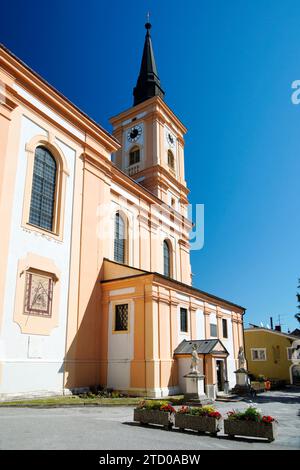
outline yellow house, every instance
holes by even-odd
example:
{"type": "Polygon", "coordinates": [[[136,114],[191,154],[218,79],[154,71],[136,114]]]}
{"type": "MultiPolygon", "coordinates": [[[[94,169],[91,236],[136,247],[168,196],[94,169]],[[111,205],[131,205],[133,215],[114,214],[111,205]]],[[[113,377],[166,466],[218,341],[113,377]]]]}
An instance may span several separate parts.
{"type": "Polygon", "coordinates": [[[249,372],[255,376],[262,375],[269,378],[274,378],[284,380],[288,383],[295,384],[300,384],[300,338],[296,336],[279,331],[265,328],[255,327],[244,329],[245,339],[245,348],[249,372]]]}

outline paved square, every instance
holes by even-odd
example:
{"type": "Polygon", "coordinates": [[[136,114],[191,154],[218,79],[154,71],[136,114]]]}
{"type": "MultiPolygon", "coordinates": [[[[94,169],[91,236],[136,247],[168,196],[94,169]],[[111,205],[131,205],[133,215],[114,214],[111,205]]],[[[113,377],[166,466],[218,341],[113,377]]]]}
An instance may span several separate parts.
{"type": "MultiPolygon", "coordinates": [[[[88,449],[105,450],[122,449],[180,450],[189,449],[194,450],[209,449],[213,450],[240,449],[300,449],[300,389],[288,388],[283,391],[269,392],[259,396],[254,401],[264,414],[271,414],[279,420],[278,439],[272,443],[246,438],[239,438],[230,440],[222,434],[217,437],[212,437],[191,432],[167,431],[152,426],[144,427],[132,422],[133,416],[133,407],[87,407],[43,409],[33,408],[0,408],[0,449],[88,449]]],[[[243,409],[251,402],[228,403],[217,402],[216,406],[222,414],[234,408],[243,409]]]]}

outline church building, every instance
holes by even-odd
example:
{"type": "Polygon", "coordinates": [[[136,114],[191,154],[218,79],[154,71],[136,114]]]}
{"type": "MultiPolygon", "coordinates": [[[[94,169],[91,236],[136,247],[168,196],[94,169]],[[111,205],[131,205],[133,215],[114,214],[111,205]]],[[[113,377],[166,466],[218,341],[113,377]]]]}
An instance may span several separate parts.
{"type": "Polygon", "coordinates": [[[61,394],[75,392],[90,386],[101,385],[134,395],[158,397],[185,392],[184,375],[190,370],[192,347],[196,344],[207,395],[212,398],[223,391],[234,387],[239,348],[244,347],[243,326],[244,307],[198,289],[192,285],[189,235],[193,226],[188,218],[188,191],[184,169],[184,136],[187,129],[166,103],[156,67],[150,33],[151,25],[146,23],[146,34],[140,70],[133,94],[133,106],[111,118],[112,134],[106,131],[3,46],[0,47],[0,209],[1,219],[0,244],[0,400],[12,396],[61,394]]]}

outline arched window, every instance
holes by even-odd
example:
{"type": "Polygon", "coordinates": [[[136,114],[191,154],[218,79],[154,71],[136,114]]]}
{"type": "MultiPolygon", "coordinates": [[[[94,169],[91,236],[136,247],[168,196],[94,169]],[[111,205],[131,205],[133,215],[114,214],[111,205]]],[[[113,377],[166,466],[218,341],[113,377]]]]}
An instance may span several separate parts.
{"type": "Polygon", "coordinates": [[[164,275],[168,277],[171,277],[171,254],[169,245],[167,241],[165,240],[164,239],[163,246],[163,251],[164,269],[164,275]]]}
{"type": "Polygon", "coordinates": [[[129,157],[129,166],[136,164],[140,162],[140,151],[139,147],[135,146],[130,150],[129,157]]]}
{"type": "Polygon", "coordinates": [[[168,150],[168,165],[173,171],[175,168],[175,161],[174,156],[171,150],[168,150]]]}
{"type": "Polygon", "coordinates": [[[120,263],[125,263],[125,255],[126,257],[125,248],[125,223],[121,215],[120,215],[118,211],[115,216],[114,238],[114,260],[120,263]]]}
{"type": "Polygon", "coordinates": [[[32,185],[29,219],[29,223],[48,230],[52,232],[53,228],[54,210],[57,173],[57,168],[56,161],[50,152],[44,147],[38,146],[35,151],[32,185]]]}

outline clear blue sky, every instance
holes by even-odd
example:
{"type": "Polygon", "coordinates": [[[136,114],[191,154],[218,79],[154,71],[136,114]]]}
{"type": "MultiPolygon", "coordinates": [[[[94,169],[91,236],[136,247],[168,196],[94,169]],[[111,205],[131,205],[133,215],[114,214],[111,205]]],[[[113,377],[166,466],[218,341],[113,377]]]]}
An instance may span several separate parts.
{"type": "Polygon", "coordinates": [[[108,118],[131,106],[133,89],[139,69],[145,31],[144,26],[146,11],[151,11],[152,37],[160,78],[166,93],[166,101],[188,128],[185,157],[187,181],[191,190],[190,202],[205,204],[205,244],[203,250],[192,253],[194,285],[247,307],[246,322],[268,322],[270,314],[276,322],[280,313],[284,329],[295,327],[297,279],[300,275],[300,107],[291,104],[291,82],[300,78],[300,0],[187,0],[146,1],[56,0],[15,0],[1,5],[1,21],[0,40],[17,55],[89,115],[109,130],[108,118]]]}

